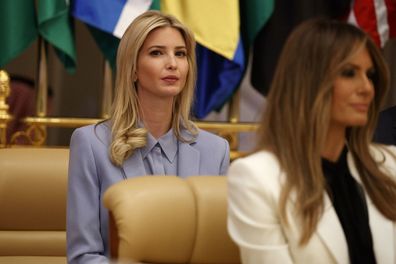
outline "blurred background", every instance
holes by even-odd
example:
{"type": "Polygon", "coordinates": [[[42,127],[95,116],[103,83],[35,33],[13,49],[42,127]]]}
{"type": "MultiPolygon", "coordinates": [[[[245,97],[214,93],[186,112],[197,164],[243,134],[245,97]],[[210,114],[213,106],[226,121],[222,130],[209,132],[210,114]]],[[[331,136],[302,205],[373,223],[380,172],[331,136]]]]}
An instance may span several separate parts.
{"type": "MultiPolygon", "coordinates": [[[[392,38],[396,36],[396,4],[393,0],[207,0],[37,0],[2,0],[0,12],[0,67],[11,76],[11,94],[7,100],[14,116],[21,118],[28,116],[90,118],[105,118],[108,111],[108,103],[111,99],[117,46],[120,38],[126,28],[135,17],[146,10],[153,9],[174,15],[193,30],[197,41],[198,79],[194,109],[194,119],[200,120],[229,123],[257,122],[265,108],[265,100],[280,51],[287,36],[296,25],[307,19],[318,16],[324,16],[347,21],[367,31],[382,49],[391,71],[391,88],[385,107],[396,105],[396,41],[392,38]],[[45,107],[37,103],[37,93],[40,86],[46,95],[45,107]]],[[[46,144],[68,146],[73,127],[66,128],[48,127],[46,144]]],[[[251,150],[255,138],[251,132],[239,134],[239,150],[251,150]]],[[[28,124],[12,122],[8,126],[14,131],[26,129],[28,124]]]]}

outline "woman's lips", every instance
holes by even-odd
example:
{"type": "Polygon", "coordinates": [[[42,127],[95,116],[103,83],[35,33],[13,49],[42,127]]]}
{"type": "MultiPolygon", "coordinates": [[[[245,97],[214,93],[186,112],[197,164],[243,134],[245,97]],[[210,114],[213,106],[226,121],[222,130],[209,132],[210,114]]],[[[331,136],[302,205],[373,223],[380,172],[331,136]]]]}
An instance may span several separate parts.
{"type": "Polygon", "coordinates": [[[160,79],[164,81],[167,83],[174,83],[178,81],[180,79],[176,76],[172,76],[174,75],[170,76],[167,76],[160,79]]]}
{"type": "Polygon", "coordinates": [[[352,107],[358,111],[361,112],[367,112],[369,108],[369,106],[370,105],[366,104],[362,103],[364,104],[352,104],[352,107]]]}

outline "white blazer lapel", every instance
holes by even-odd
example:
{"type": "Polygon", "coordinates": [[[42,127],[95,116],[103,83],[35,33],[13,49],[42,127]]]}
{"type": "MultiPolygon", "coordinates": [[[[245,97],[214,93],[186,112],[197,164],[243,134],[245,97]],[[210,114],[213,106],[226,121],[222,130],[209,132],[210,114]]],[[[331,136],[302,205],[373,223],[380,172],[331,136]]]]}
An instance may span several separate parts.
{"type": "Polygon", "coordinates": [[[325,245],[326,245],[336,261],[340,264],[349,263],[349,259],[348,248],[345,236],[337,215],[328,195],[326,193],[324,199],[325,206],[324,212],[321,219],[318,224],[317,232],[325,245]]]}
{"type": "Polygon", "coordinates": [[[395,254],[395,232],[393,222],[383,216],[377,209],[371,200],[367,195],[367,203],[369,215],[369,223],[371,231],[373,241],[373,245],[377,263],[392,263],[392,264],[396,263],[395,254]]]}

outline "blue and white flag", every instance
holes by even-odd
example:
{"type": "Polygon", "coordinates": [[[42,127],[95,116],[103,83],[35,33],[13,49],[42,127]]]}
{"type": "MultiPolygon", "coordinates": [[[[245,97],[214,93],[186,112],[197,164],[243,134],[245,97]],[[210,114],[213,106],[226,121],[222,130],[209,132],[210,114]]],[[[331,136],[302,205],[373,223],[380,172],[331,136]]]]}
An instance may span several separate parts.
{"type": "Polygon", "coordinates": [[[72,12],[73,16],[89,25],[111,34],[118,38],[121,38],[129,24],[140,14],[150,9],[153,0],[74,0],[72,8],[72,12]]]}

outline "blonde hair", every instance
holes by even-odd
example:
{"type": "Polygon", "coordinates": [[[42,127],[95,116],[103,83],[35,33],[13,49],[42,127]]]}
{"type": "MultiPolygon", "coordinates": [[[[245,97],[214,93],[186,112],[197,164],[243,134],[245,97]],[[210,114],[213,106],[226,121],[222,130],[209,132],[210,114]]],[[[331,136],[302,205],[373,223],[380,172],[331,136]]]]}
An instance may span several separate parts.
{"type": "Polygon", "coordinates": [[[147,131],[146,129],[138,127],[138,123],[141,119],[137,94],[137,88],[133,79],[136,68],[139,52],[150,32],[158,28],[167,27],[171,27],[177,29],[181,34],[185,42],[187,51],[187,58],[189,67],[185,86],[175,99],[173,104],[172,115],[172,129],[178,139],[185,142],[193,139],[197,133],[197,128],[190,120],[190,112],[193,100],[196,77],[195,44],[193,33],[173,16],[163,14],[157,11],[147,11],[135,19],[127,29],[120,42],[117,53],[117,59],[116,88],[114,101],[112,106],[111,119],[112,141],[109,150],[110,159],[115,165],[120,166],[137,149],[146,145],[147,131]],[[181,136],[181,129],[186,129],[190,133],[192,137],[188,139],[181,136]]]}
{"type": "Polygon", "coordinates": [[[330,121],[333,82],[341,69],[356,52],[363,47],[367,48],[372,60],[376,72],[374,80],[375,96],[369,110],[367,126],[348,128],[346,140],[365,188],[374,203],[381,213],[391,220],[396,220],[396,208],[393,204],[396,200],[396,184],[390,177],[379,170],[378,164],[370,154],[369,148],[380,107],[388,88],[389,73],[380,51],[369,37],[359,29],[346,23],[321,19],[315,19],[303,23],[294,30],[287,40],[280,57],[268,98],[266,110],[263,117],[262,126],[259,136],[259,147],[273,152],[277,157],[285,173],[286,177],[281,193],[279,210],[282,221],[287,225],[286,206],[290,193],[295,191],[296,197],[296,208],[302,221],[302,232],[300,244],[306,244],[315,230],[324,208],[324,194],[326,190],[326,184],[321,164],[321,155],[330,121]]]}

